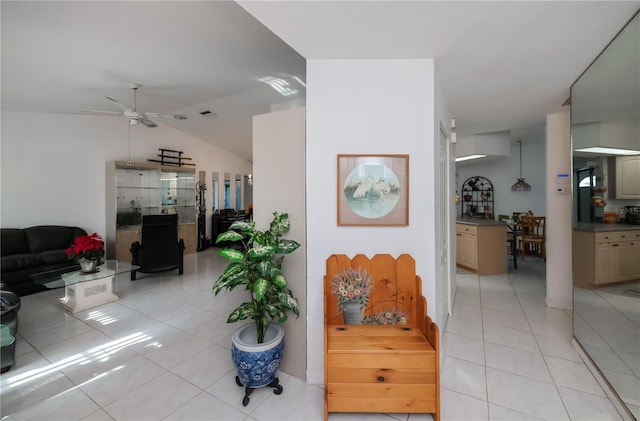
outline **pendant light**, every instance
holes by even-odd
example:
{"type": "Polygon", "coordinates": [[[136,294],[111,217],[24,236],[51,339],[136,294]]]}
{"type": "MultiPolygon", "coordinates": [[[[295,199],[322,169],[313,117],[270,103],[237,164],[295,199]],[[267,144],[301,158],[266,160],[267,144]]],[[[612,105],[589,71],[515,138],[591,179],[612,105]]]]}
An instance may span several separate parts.
{"type": "Polygon", "coordinates": [[[519,154],[520,160],[520,177],[516,180],[518,181],[511,186],[511,191],[531,191],[531,187],[527,182],[526,184],[525,178],[522,177],[522,144],[521,146],[522,141],[518,141],[520,148],[519,154]]]}

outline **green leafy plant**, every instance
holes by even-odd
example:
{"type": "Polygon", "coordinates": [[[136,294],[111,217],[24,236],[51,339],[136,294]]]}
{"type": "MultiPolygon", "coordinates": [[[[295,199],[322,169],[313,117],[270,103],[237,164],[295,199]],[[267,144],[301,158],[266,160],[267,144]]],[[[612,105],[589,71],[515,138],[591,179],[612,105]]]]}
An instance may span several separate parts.
{"type": "Polygon", "coordinates": [[[282,271],[282,265],[285,255],[293,252],[301,246],[297,241],[280,238],[290,229],[288,214],[275,212],[269,230],[262,231],[256,229],[254,221],[235,221],[228,230],[217,236],[216,243],[227,241],[242,245],[240,249],[224,248],[218,253],[230,262],[220,277],[214,282],[213,289],[216,295],[223,290],[231,291],[242,284],[250,292],[251,300],[242,303],[228,316],[227,324],[247,319],[253,319],[256,326],[258,343],[263,343],[266,330],[273,320],[283,324],[287,319],[287,313],[291,312],[299,317],[298,302],[288,286],[287,280],[282,271]]]}

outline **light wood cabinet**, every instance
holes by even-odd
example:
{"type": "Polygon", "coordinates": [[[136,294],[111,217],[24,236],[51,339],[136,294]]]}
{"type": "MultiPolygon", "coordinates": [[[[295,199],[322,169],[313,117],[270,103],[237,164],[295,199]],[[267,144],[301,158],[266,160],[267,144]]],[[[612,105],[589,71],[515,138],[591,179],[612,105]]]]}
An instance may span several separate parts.
{"type": "Polygon", "coordinates": [[[472,225],[468,224],[456,223],[456,251],[457,265],[481,275],[499,274],[507,272],[507,229],[505,224],[472,225]]]}
{"type": "Polygon", "coordinates": [[[117,230],[116,234],[116,238],[115,257],[118,261],[123,261],[131,263],[132,259],[132,255],[130,251],[132,243],[137,241],[140,242],[141,240],[141,228],[131,228],[129,229],[121,229],[117,230]]]}
{"type": "Polygon", "coordinates": [[[476,227],[466,226],[460,226],[460,228],[456,230],[457,248],[456,246],[457,263],[471,269],[478,270],[478,257],[476,227]]]}
{"type": "Polygon", "coordinates": [[[575,230],[573,236],[573,275],[574,285],[588,288],[609,283],[640,279],[640,230],[627,230],[608,232],[592,232],[575,230]]]}
{"type": "Polygon", "coordinates": [[[635,155],[637,156],[616,157],[616,161],[615,190],[617,199],[640,199],[640,155],[635,155]]]}

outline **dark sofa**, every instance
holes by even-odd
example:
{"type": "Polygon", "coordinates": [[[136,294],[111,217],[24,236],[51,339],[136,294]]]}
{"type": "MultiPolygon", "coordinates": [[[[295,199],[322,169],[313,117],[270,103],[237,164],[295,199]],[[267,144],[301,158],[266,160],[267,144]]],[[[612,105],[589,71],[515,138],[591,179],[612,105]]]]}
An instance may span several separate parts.
{"type": "Polygon", "coordinates": [[[36,226],[22,229],[14,228],[0,228],[1,268],[1,280],[5,287],[21,296],[41,291],[47,289],[41,285],[34,284],[30,276],[33,274],[78,265],[68,259],[65,251],[73,242],[76,237],[88,234],[83,228],[63,226],[45,225],[47,226],[36,226]]]}

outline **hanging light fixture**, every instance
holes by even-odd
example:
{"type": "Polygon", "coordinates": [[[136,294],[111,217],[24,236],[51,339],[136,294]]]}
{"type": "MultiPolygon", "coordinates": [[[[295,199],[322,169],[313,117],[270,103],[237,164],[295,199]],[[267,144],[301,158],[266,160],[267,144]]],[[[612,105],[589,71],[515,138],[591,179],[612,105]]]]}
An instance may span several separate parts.
{"type": "Polygon", "coordinates": [[[519,156],[520,158],[520,177],[516,180],[518,181],[511,186],[511,191],[531,191],[531,187],[527,182],[526,184],[525,178],[522,177],[522,144],[521,146],[522,141],[518,141],[520,148],[519,156]]]}

